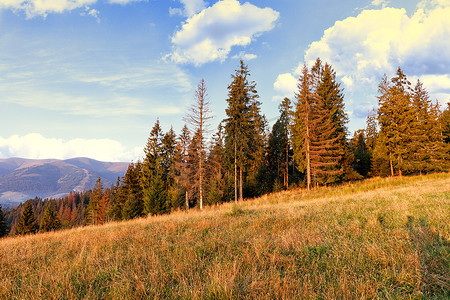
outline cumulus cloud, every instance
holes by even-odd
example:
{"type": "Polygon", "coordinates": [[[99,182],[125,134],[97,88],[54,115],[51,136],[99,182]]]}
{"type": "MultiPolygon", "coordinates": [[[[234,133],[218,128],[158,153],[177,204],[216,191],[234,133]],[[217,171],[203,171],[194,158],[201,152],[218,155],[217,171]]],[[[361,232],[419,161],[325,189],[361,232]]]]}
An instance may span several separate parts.
{"type": "Polygon", "coordinates": [[[169,10],[170,15],[178,15],[188,17],[190,17],[206,8],[206,3],[202,0],[180,0],[184,7],[184,9],[178,8],[174,8],[170,7],[169,10]]]}
{"type": "Polygon", "coordinates": [[[76,157],[87,157],[102,161],[127,161],[136,160],[136,158],[142,157],[142,151],[143,147],[139,147],[132,149],[126,149],[120,142],[110,139],[83,139],[79,138],[68,140],[53,138],[47,138],[38,133],[31,133],[23,136],[16,135],[6,138],[0,137],[0,157],[4,158],[9,157],[18,157],[34,159],[46,159],[50,158],[59,159],[66,159],[76,157]]]}
{"type": "Polygon", "coordinates": [[[50,13],[62,13],[66,11],[70,11],[79,8],[88,8],[90,4],[94,4],[97,0],[57,0],[59,1],[51,0],[0,0],[0,9],[10,9],[16,12],[24,12],[27,18],[32,18],[38,16],[46,17],[50,13]]]}
{"type": "Polygon", "coordinates": [[[257,55],[249,53],[244,53],[246,52],[242,51],[238,54],[233,56],[232,58],[235,59],[241,59],[247,61],[252,60],[257,58],[257,55]]]}
{"type": "Polygon", "coordinates": [[[297,79],[290,73],[279,74],[274,84],[274,89],[277,91],[281,92],[284,97],[291,97],[293,96],[297,89],[297,79]]]}
{"type": "Polygon", "coordinates": [[[373,0],[371,3],[371,5],[375,6],[379,6],[386,7],[389,3],[389,1],[385,0],[373,0]]]}
{"type": "Polygon", "coordinates": [[[275,21],[279,18],[279,13],[270,8],[260,8],[253,5],[248,2],[242,5],[236,0],[222,0],[194,15],[188,19],[176,33],[172,36],[173,52],[164,58],[176,63],[187,63],[198,65],[218,60],[223,61],[227,58],[233,46],[248,46],[253,40],[264,32],[274,29],[275,21]]]}
{"type": "MultiPolygon", "coordinates": [[[[325,30],[320,40],[312,42],[305,53],[304,60],[310,67],[317,57],[331,64],[335,70],[346,91],[346,105],[349,112],[358,115],[363,110],[367,113],[367,108],[376,105],[377,86],[385,72],[390,78],[394,73],[399,65],[410,78],[417,77],[421,78],[429,92],[432,99],[439,96],[441,101],[446,101],[450,96],[450,91],[444,88],[450,73],[450,26],[450,0],[423,0],[417,6],[416,10],[412,14],[408,14],[406,10],[389,7],[374,9],[363,10],[359,15],[335,22],[333,26],[325,30]]],[[[304,63],[302,60],[292,73],[295,77],[299,74],[304,63]]],[[[376,1],[371,4],[384,6],[385,1],[376,1]]]]}

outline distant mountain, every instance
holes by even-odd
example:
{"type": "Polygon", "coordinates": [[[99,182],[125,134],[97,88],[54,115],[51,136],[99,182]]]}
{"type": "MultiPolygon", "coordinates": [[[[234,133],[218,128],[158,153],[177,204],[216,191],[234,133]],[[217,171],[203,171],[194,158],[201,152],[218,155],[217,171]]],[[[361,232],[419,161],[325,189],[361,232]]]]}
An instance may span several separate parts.
{"type": "Polygon", "coordinates": [[[92,189],[98,177],[102,177],[102,182],[105,187],[110,185],[116,182],[118,176],[123,176],[128,166],[128,163],[123,163],[103,162],[87,158],[75,158],[64,160],[50,159],[40,160],[17,158],[11,158],[7,159],[0,159],[0,204],[7,206],[14,205],[28,199],[36,197],[46,198],[51,197],[60,197],[65,195],[72,191],[81,191],[92,189]]]}

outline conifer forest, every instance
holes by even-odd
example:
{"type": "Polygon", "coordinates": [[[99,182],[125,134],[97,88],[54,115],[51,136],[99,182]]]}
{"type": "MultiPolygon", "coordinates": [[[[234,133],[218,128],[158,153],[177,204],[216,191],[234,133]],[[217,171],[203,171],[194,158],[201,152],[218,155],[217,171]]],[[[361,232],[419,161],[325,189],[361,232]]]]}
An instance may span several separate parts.
{"type": "Polygon", "coordinates": [[[150,215],[167,214],[176,210],[200,209],[226,202],[237,201],[297,187],[307,190],[372,177],[404,176],[450,171],[450,104],[443,111],[436,100],[431,99],[421,81],[410,82],[400,67],[393,78],[381,77],[378,87],[378,107],[368,113],[366,127],[351,134],[347,128],[348,118],[344,105],[344,92],[331,65],[318,59],[312,67],[304,66],[297,85],[298,89],[293,99],[286,98],[279,104],[279,117],[271,128],[262,112],[258,88],[247,65],[241,60],[228,85],[226,116],[216,128],[212,128],[212,115],[207,88],[207,81],[201,80],[193,96],[194,101],[184,118],[186,124],[178,134],[171,129],[165,133],[158,119],[151,128],[142,159],[129,164],[126,174],[111,186],[103,186],[100,177],[92,191],[73,192],[61,199],[33,199],[11,209],[0,209],[0,236],[40,232],[135,218],[150,215]]]}

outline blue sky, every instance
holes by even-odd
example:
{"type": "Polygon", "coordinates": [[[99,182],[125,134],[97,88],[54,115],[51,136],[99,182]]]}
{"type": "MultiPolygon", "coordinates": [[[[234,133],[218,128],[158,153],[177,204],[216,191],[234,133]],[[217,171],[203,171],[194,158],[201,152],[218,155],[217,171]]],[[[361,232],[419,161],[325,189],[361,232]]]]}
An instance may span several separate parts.
{"type": "Polygon", "coordinates": [[[64,158],[84,156],[106,161],[129,161],[140,156],[152,126],[158,117],[165,131],[172,125],[178,134],[183,124],[184,114],[193,101],[194,90],[201,79],[205,79],[214,116],[213,129],[225,116],[227,87],[241,57],[247,63],[260,96],[263,112],[269,120],[278,116],[278,105],[283,97],[293,97],[300,68],[304,62],[311,63],[317,56],[332,64],[344,89],[346,108],[350,118],[349,128],[351,132],[364,126],[367,112],[377,104],[377,86],[385,72],[390,77],[400,65],[413,83],[420,77],[433,100],[438,100],[443,105],[450,100],[450,0],[363,1],[261,0],[240,1],[236,0],[207,1],[199,0],[0,0],[0,158],[19,156],[29,158],[64,158]]]}

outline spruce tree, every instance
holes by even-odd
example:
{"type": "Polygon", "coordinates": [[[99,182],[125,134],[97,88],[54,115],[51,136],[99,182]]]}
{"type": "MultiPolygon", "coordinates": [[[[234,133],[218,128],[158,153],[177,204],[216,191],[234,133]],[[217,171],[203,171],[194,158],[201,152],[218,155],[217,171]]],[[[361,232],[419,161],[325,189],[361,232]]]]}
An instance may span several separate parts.
{"type": "Polygon", "coordinates": [[[9,231],[9,228],[7,223],[6,222],[3,211],[1,205],[0,206],[0,238],[4,237],[4,236],[8,235],[9,231]]]}
{"type": "Polygon", "coordinates": [[[282,134],[281,139],[281,143],[280,148],[283,149],[282,165],[284,165],[283,172],[283,180],[285,189],[289,188],[289,167],[291,154],[290,151],[291,147],[290,142],[290,132],[289,127],[291,115],[290,114],[292,108],[290,99],[286,97],[279,106],[280,117],[279,119],[281,126],[281,132],[282,134]]]}
{"type": "Polygon", "coordinates": [[[362,177],[367,177],[370,171],[371,165],[371,155],[369,149],[366,144],[366,138],[364,130],[359,130],[355,132],[351,142],[351,148],[353,152],[354,158],[353,167],[362,177]]]}
{"type": "Polygon", "coordinates": [[[99,205],[101,200],[103,196],[103,185],[100,177],[98,177],[91,195],[88,206],[87,207],[87,223],[92,225],[96,225],[99,224],[99,205]]]}
{"type": "Polygon", "coordinates": [[[41,232],[45,232],[58,230],[62,227],[60,219],[52,209],[50,205],[48,205],[41,221],[39,231],[41,232]]]}
{"type": "Polygon", "coordinates": [[[449,103],[448,101],[447,106],[440,116],[439,118],[441,130],[442,130],[442,134],[445,143],[450,144],[450,101],[449,103]]]}
{"type": "Polygon", "coordinates": [[[144,204],[143,197],[143,193],[141,185],[142,164],[139,160],[135,163],[130,163],[124,176],[123,181],[122,191],[124,199],[125,200],[122,209],[122,219],[127,220],[135,218],[143,215],[143,210],[144,204]]]}
{"type": "Polygon", "coordinates": [[[205,170],[206,152],[206,148],[205,144],[206,136],[209,132],[209,122],[212,118],[205,81],[202,79],[197,87],[194,97],[194,102],[185,120],[192,126],[191,131],[197,134],[198,138],[197,148],[198,154],[197,161],[195,161],[195,168],[198,168],[198,180],[196,177],[199,194],[199,206],[201,210],[203,207],[205,170]]]}
{"type": "Polygon", "coordinates": [[[36,232],[38,228],[33,210],[32,204],[32,200],[29,200],[25,203],[24,208],[22,214],[18,222],[16,230],[16,233],[20,235],[24,235],[36,232]]]}
{"type": "Polygon", "coordinates": [[[225,146],[229,164],[234,170],[234,175],[235,201],[243,199],[244,170],[251,166],[256,167],[258,163],[254,160],[260,158],[254,156],[261,153],[261,149],[251,149],[252,143],[260,143],[261,141],[252,140],[255,134],[258,136],[262,133],[259,128],[264,127],[262,119],[259,115],[259,107],[260,103],[257,101],[258,95],[256,91],[256,84],[248,79],[250,75],[248,68],[241,59],[239,67],[232,76],[232,81],[228,88],[228,93],[226,113],[227,117],[224,121],[225,126],[225,146]]]}
{"type": "Polygon", "coordinates": [[[177,187],[177,197],[174,206],[183,206],[189,211],[189,197],[191,190],[192,185],[191,180],[192,167],[189,163],[189,146],[191,142],[190,132],[186,124],[185,124],[179,137],[177,145],[178,150],[176,152],[177,155],[175,161],[174,169],[174,173],[175,183],[177,187]],[[182,201],[177,201],[179,197],[182,201]]]}
{"type": "Polygon", "coordinates": [[[161,169],[162,167],[164,185],[166,192],[167,196],[166,203],[167,208],[169,211],[172,207],[173,198],[176,197],[175,174],[175,164],[177,155],[177,146],[176,135],[172,128],[162,137],[161,152],[161,169]]]}
{"type": "Polygon", "coordinates": [[[396,168],[400,176],[406,171],[410,171],[411,167],[410,162],[412,158],[408,156],[410,153],[412,132],[414,127],[413,125],[415,115],[412,109],[410,98],[410,83],[399,66],[396,76],[391,79],[391,83],[384,77],[379,86],[379,98],[378,120],[380,127],[380,133],[383,137],[387,151],[386,155],[389,159],[391,177],[396,173],[394,171],[396,168]]]}
{"type": "Polygon", "coordinates": [[[313,116],[313,108],[315,105],[317,98],[313,93],[312,88],[312,75],[310,74],[306,65],[304,65],[299,80],[298,87],[299,91],[296,95],[296,108],[293,113],[292,136],[295,162],[299,171],[306,174],[306,185],[308,190],[310,190],[312,181],[311,168],[311,142],[312,130],[315,125],[315,120],[313,116]]]}
{"type": "Polygon", "coordinates": [[[165,171],[163,167],[162,146],[163,133],[158,119],[151,131],[144,151],[145,155],[142,168],[142,174],[141,185],[143,193],[144,205],[144,214],[153,214],[151,215],[166,213],[168,210],[167,203],[167,193],[165,181],[164,182],[165,171]]]}
{"type": "Polygon", "coordinates": [[[216,204],[225,201],[228,195],[228,190],[227,181],[228,175],[225,169],[225,156],[224,137],[222,124],[219,124],[217,133],[213,137],[212,142],[210,146],[208,158],[207,163],[207,171],[206,169],[207,177],[207,198],[208,204],[216,204]]]}
{"type": "Polygon", "coordinates": [[[335,73],[327,62],[322,68],[319,59],[316,63],[316,68],[321,68],[319,79],[315,92],[317,96],[317,102],[313,109],[313,114],[316,120],[316,126],[312,129],[311,156],[311,165],[312,171],[315,176],[316,184],[325,184],[340,181],[345,168],[349,174],[351,159],[346,139],[346,127],[347,117],[344,111],[343,95],[339,85],[335,79],[335,73]]]}

